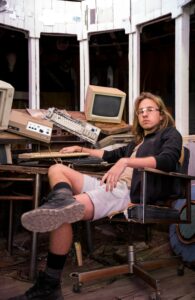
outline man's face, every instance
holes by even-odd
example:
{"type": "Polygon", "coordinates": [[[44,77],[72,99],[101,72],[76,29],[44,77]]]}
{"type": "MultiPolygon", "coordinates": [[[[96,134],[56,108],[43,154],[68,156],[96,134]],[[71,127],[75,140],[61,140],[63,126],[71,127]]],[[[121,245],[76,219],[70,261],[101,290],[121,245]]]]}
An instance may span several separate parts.
{"type": "Polygon", "coordinates": [[[156,103],[152,100],[147,98],[140,102],[137,112],[138,119],[140,126],[144,129],[145,133],[147,133],[155,131],[158,127],[160,123],[163,118],[156,103]]]}

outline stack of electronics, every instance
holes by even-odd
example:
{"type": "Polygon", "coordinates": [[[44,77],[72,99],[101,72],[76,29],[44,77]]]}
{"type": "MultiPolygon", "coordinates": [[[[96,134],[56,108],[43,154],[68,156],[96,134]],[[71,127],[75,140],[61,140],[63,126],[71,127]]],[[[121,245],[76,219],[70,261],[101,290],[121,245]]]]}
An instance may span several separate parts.
{"type": "MultiPolygon", "coordinates": [[[[0,132],[1,132],[7,129],[8,127],[10,111],[11,111],[14,93],[14,88],[10,84],[3,81],[0,81],[0,132]]],[[[0,164],[10,164],[12,163],[11,146],[10,144],[0,144],[0,164]]]]}
{"type": "MultiPolygon", "coordinates": [[[[52,133],[54,129],[59,128],[64,131],[76,136],[82,141],[87,141],[97,148],[98,144],[98,140],[101,130],[99,127],[97,127],[95,122],[118,124],[121,122],[123,113],[126,95],[125,93],[115,88],[89,85],[86,96],[84,113],[85,115],[85,120],[80,120],[71,116],[68,112],[60,110],[56,108],[49,108],[41,118],[36,118],[25,111],[16,110],[12,109],[12,105],[14,92],[14,88],[6,82],[0,81],[0,116],[1,120],[0,129],[9,131],[9,132],[48,144],[51,142],[52,133]]],[[[7,159],[3,159],[0,163],[10,163],[11,161],[7,159]]],[[[1,150],[8,148],[8,145],[1,145],[1,150]]]]}

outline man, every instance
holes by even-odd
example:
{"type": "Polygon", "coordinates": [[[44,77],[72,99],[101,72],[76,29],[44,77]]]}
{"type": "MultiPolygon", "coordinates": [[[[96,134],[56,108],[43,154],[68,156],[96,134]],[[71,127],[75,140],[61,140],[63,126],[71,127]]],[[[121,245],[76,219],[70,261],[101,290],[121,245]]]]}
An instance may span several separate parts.
{"type": "MultiPolygon", "coordinates": [[[[95,178],[82,174],[62,164],[57,164],[50,166],[48,174],[49,180],[52,191],[48,196],[48,201],[37,209],[23,214],[22,219],[23,226],[29,230],[37,232],[50,232],[50,240],[48,257],[45,272],[40,273],[34,286],[27,291],[24,295],[12,298],[12,300],[43,299],[61,300],[63,298],[60,286],[60,278],[66,259],[68,253],[72,243],[72,230],[71,223],[81,220],[96,220],[104,217],[115,211],[125,210],[131,202],[138,202],[140,195],[140,173],[137,168],[147,167],[160,169],[166,171],[176,171],[178,167],[182,146],[182,138],[180,134],[176,129],[174,125],[174,121],[161,99],[151,93],[143,92],[135,101],[133,126],[132,131],[135,137],[133,141],[126,146],[111,151],[107,151],[100,149],[91,149],[75,146],[63,148],[60,152],[73,152],[82,151],[87,152],[92,156],[96,156],[102,158],[107,161],[116,163],[106,173],[100,181],[95,178]]],[[[161,197],[165,191],[161,190],[161,197]]],[[[155,200],[151,197],[151,201],[155,200]]]]}

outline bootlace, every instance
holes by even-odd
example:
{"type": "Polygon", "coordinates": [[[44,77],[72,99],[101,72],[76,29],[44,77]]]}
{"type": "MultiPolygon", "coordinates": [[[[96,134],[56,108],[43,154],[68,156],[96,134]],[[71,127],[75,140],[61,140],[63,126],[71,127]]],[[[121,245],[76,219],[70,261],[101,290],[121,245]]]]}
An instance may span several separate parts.
{"type": "Polygon", "coordinates": [[[72,195],[71,191],[69,192],[70,191],[63,189],[59,189],[61,190],[52,191],[45,197],[43,197],[41,201],[41,205],[48,203],[55,206],[55,204],[59,202],[60,204],[62,200],[66,200],[66,199],[71,197],[72,195]]]}
{"type": "Polygon", "coordinates": [[[49,202],[50,199],[50,202],[54,192],[52,190],[48,195],[43,197],[40,202],[40,205],[42,205],[48,202],[49,202]]]}

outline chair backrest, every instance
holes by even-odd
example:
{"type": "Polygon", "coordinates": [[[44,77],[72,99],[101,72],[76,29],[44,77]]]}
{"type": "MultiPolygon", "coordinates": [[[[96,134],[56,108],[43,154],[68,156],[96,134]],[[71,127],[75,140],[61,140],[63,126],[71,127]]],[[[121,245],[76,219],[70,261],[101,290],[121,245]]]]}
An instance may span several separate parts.
{"type": "MultiPolygon", "coordinates": [[[[145,204],[164,205],[165,203],[164,201],[170,197],[170,199],[177,198],[182,198],[184,190],[183,189],[183,184],[181,184],[181,178],[176,177],[172,176],[173,177],[165,176],[162,173],[164,172],[155,173],[152,172],[147,174],[147,182],[146,197],[147,199],[145,204]]],[[[178,173],[187,174],[188,172],[190,153],[189,149],[185,147],[183,147],[183,149],[181,157],[180,162],[176,171],[178,173]]]]}
{"type": "Polygon", "coordinates": [[[190,157],[190,151],[187,147],[183,146],[182,152],[180,160],[180,170],[179,170],[181,173],[188,174],[188,170],[190,157]]]}
{"type": "MultiPolygon", "coordinates": [[[[180,173],[184,174],[188,174],[189,161],[190,157],[190,150],[186,147],[184,145],[183,150],[183,158],[181,162],[180,160],[180,165],[178,171],[180,173]]],[[[181,198],[183,197],[183,193],[184,193],[183,187],[182,187],[180,178],[174,178],[173,181],[172,191],[173,195],[175,195],[178,199],[179,197],[181,198]]]]}

